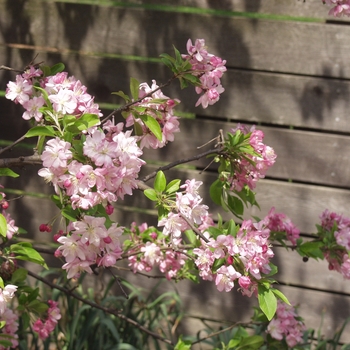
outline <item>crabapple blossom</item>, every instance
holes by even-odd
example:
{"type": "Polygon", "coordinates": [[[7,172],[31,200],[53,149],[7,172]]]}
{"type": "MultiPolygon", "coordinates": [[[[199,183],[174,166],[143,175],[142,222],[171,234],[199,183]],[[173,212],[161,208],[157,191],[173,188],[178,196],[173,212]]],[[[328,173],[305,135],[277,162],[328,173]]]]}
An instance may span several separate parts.
{"type": "Polygon", "coordinates": [[[16,291],[18,287],[14,285],[10,284],[8,284],[2,290],[0,287],[0,316],[4,313],[7,307],[7,305],[6,304],[13,298],[16,291]]]}
{"type": "Polygon", "coordinates": [[[72,153],[70,150],[71,144],[60,139],[60,138],[56,137],[55,139],[50,139],[47,143],[45,149],[42,154],[41,158],[43,162],[43,167],[54,168],[63,168],[67,167],[67,161],[72,158],[72,153]]]}
{"type": "MultiPolygon", "coordinates": [[[[18,346],[18,336],[17,332],[19,327],[18,320],[19,318],[17,314],[13,312],[13,310],[6,308],[4,312],[0,315],[0,322],[5,322],[5,326],[1,328],[0,337],[0,341],[2,340],[6,340],[11,342],[11,348],[17,348],[18,346]]],[[[10,347],[5,347],[1,345],[0,346],[0,350],[10,349],[8,348],[10,347]]]]}
{"type": "Polygon", "coordinates": [[[350,17],[350,0],[322,0],[323,3],[328,5],[331,6],[335,6],[331,8],[328,14],[333,16],[336,17],[340,17],[343,15],[350,17]]]}
{"type": "Polygon", "coordinates": [[[57,324],[59,319],[61,319],[61,315],[60,311],[58,307],[58,303],[52,300],[48,300],[49,307],[47,313],[47,317],[45,321],[44,322],[40,319],[37,320],[33,325],[33,330],[37,333],[38,333],[40,339],[44,340],[49,337],[50,333],[54,330],[57,324]]]}
{"type": "Polygon", "coordinates": [[[286,232],[286,238],[294,245],[296,245],[297,239],[299,238],[300,232],[287,216],[283,213],[276,213],[274,207],[272,207],[269,212],[266,218],[268,220],[268,224],[267,225],[270,230],[270,231],[281,232],[286,232]]]}
{"type": "Polygon", "coordinates": [[[31,81],[27,79],[23,78],[24,77],[20,75],[16,75],[16,82],[8,82],[5,97],[13,101],[22,105],[27,101],[29,100],[33,90],[33,85],[31,81]]]}
{"type": "Polygon", "coordinates": [[[285,304],[279,300],[277,302],[277,309],[276,313],[274,317],[269,323],[267,330],[270,334],[272,338],[279,340],[285,339],[289,347],[292,348],[303,341],[303,333],[306,329],[305,325],[298,315],[296,314],[296,310],[294,306],[285,304]]]}
{"type": "Polygon", "coordinates": [[[126,120],[126,126],[128,127],[133,125],[136,123],[142,128],[142,135],[138,136],[138,140],[140,143],[140,148],[151,148],[155,149],[164,147],[169,141],[174,141],[174,133],[179,132],[180,131],[179,126],[178,117],[175,116],[173,110],[180,101],[176,99],[174,100],[163,94],[155,80],[152,80],[152,84],[150,87],[146,82],[139,85],[139,98],[143,98],[142,101],[134,104],[136,108],[145,108],[145,112],[138,112],[139,116],[146,115],[149,117],[154,118],[159,123],[162,133],[162,139],[160,140],[154,135],[142,120],[142,119],[132,113],[130,113],[126,120]],[[150,94],[152,96],[146,96],[150,94]]]}
{"type": "Polygon", "coordinates": [[[231,291],[231,290],[234,286],[234,280],[235,280],[241,276],[241,274],[235,270],[233,266],[229,265],[230,266],[221,266],[216,272],[216,276],[215,283],[217,287],[217,288],[220,292],[224,290],[227,292],[231,291]]]}
{"type": "Polygon", "coordinates": [[[202,94],[194,106],[202,105],[203,108],[207,108],[209,104],[212,105],[218,101],[221,93],[225,91],[221,84],[220,80],[226,69],[225,65],[226,61],[207,52],[204,39],[196,39],[195,43],[193,44],[190,38],[187,43],[187,47],[188,55],[182,55],[182,57],[190,62],[192,66],[192,74],[198,77],[200,82],[198,86],[195,87],[197,94],[202,94]]]}
{"type": "Polygon", "coordinates": [[[275,163],[276,155],[273,149],[263,143],[264,133],[260,130],[256,130],[254,125],[250,130],[245,126],[239,124],[235,129],[231,129],[230,133],[235,134],[239,129],[244,135],[250,133],[249,144],[257,155],[245,154],[245,156],[236,161],[236,170],[234,176],[227,181],[231,184],[231,190],[241,191],[246,184],[252,191],[256,186],[257,181],[264,177],[268,169],[275,163]],[[250,161],[246,159],[248,157],[250,161]]]}
{"type": "Polygon", "coordinates": [[[321,221],[321,227],[325,232],[321,231],[321,235],[329,233],[333,234],[334,242],[329,242],[331,243],[323,248],[323,252],[324,256],[328,262],[329,270],[334,270],[342,274],[345,279],[350,279],[350,260],[349,256],[350,246],[350,219],[336,213],[326,210],[320,215],[321,221]]]}

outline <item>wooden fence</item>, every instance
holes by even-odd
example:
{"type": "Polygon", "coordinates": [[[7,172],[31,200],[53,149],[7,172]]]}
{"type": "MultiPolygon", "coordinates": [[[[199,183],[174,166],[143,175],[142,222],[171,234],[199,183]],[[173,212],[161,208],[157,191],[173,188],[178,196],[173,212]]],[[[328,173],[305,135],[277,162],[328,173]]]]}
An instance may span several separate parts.
{"type": "MultiPolygon", "coordinates": [[[[327,16],[328,8],[322,5],[321,0],[244,0],[177,0],[87,1],[0,0],[0,64],[19,69],[25,66],[38,54],[37,61],[45,61],[48,65],[63,61],[68,71],[82,81],[108,113],[108,107],[121,101],[110,92],[128,89],[130,75],[142,82],[165,82],[171,75],[159,62],[159,53],[172,53],[174,45],[184,53],[187,39],[204,38],[211,52],[227,60],[228,71],[223,80],[225,92],[217,105],[207,109],[195,108],[196,94],[172,85],[163,92],[169,96],[177,96],[181,100],[180,109],[188,118],[181,120],[181,134],[177,135],[176,141],[163,150],[145,153],[145,158],[153,162],[166,162],[196,154],[196,148],[217,135],[220,129],[227,130],[240,122],[259,125],[265,133],[266,143],[274,148],[278,156],[277,162],[257,188],[257,198],[262,211],[250,210],[251,214],[263,217],[272,206],[288,215],[304,234],[315,232],[315,226],[324,208],[349,216],[350,191],[349,182],[350,126],[348,114],[350,110],[350,26],[346,20],[335,20],[327,16]]],[[[278,277],[281,289],[291,301],[300,304],[300,312],[309,327],[319,328],[323,316],[322,332],[331,335],[350,314],[350,281],[346,281],[337,273],[328,271],[326,262],[303,262],[297,253],[284,254],[277,247],[275,261],[280,267],[278,277]]],[[[217,293],[216,287],[204,282],[205,287],[181,283],[176,286],[184,297],[185,307],[193,314],[233,320],[250,319],[246,309],[253,301],[236,295],[217,293]]],[[[53,210],[49,204],[42,205],[38,198],[27,197],[13,203],[14,215],[22,226],[30,227],[37,240],[46,240],[36,233],[39,223],[38,212],[48,220],[53,210]]],[[[28,126],[20,117],[21,109],[1,97],[0,102],[0,140],[14,140],[21,136],[28,126]]],[[[156,223],[151,211],[137,212],[134,207],[149,209],[149,203],[141,193],[127,199],[125,203],[118,203],[117,219],[124,225],[150,217],[156,223]]],[[[215,176],[215,172],[211,169],[200,175],[198,169],[206,168],[207,160],[192,163],[193,168],[172,170],[169,175],[202,179],[208,186],[215,176]]],[[[27,191],[34,192],[42,189],[42,184],[35,176],[36,169],[21,169],[23,176],[17,182],[6,180],[6,186],[20,186],[27,191]]],[[[8,81],[14,78],[14,74],[0,70],[0,90],[4,91],[8,81]]],[[[350,332],[346,333],[341,340],[350,342],[350,332]]],[[[216,210],[207,196],[205,201],[216,210]]],[[[153,169],[150,165],[144,173],[153,169]]]]}

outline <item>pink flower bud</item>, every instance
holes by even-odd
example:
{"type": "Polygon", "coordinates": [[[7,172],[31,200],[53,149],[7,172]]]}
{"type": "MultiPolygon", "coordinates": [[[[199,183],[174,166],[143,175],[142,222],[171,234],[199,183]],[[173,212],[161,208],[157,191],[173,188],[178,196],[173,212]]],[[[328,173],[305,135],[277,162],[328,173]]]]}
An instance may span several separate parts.
{"type": "Polygon", "coordinates": [[[156,232],[152,232],[151,234],[150,232],[150,237],[154,240],[156,240],[158,236],[156,232]]]}
{"type": "Polygon", "coordinates": [[[5,210],[8,209],[9,205],[10,204],[6,201],[5,200],[2,204],[2,208],[5,210]]]}
{"type": "Polygon", "coordinates": [[[54,254],[55,257],[58,258],[62,257],[62,252],[61,251],[57,249],[54,254]]]}
{"type": "Polygon", "coordinates": [[[114,207],[110,204],[108,204],[105,209],[106,209],[106,211],[107,215],[111,215],[114,211],[114,207]]]}
{"type": "Polygon", "coordinates": [[[111,238],[107,236],[108,237],[103,238],[103,240],[106,244],[110,244],[112,241],[112,239],[111,238]]]}
{"type": "Polygon", "coordinates": [[[41,232],[45,232],[46,230],[46,226],[48,225],[44,224],[41,224],[39,227],[39,231],[41,232]]]}

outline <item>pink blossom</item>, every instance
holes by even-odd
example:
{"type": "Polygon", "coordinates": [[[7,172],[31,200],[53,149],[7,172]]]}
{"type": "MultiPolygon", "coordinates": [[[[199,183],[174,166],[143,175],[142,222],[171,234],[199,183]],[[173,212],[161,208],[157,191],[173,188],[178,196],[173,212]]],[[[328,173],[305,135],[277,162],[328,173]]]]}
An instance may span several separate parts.
{"type": "Polygon", "coordinates": [[[38,122],[42,121],[43,113],[38,110],[43,106],[44,106],[45,102],[44,98],[41,96],[38,97],[34,96],[33,98],[23,103],[23,107],[27,110],[23,114],[22,118],[26,120],[31,120],[29,119],[33,118],[38,122]]]}
{"type": "Polygon", "coordinates": [[[61,168],[65,168],[67,165],[67,161],[72,158],[72,153],[70,150],[71,144],[68,142],[66,142],[57,137],[57,138],[47,141],[45,149],[41,157],[44,167],[61,168]]]}
{"type": "MultiPolygon", "coordinates": [[[[18,330],[19,326],[18,321],[18,315],[14,313],[11,309],[7,308],[6,308],[3,314],[0,315],[0,321],[6,323],[5,325],[1,330],[0,336],[0,340],[6,340],[11,342],[11,348],[17,348],[18,346],[18,334],[16,334],[18,330]]],[[[9,347],[4,348],[1,344],[0,346],[0,350],[10,349],[9,348],[9,347]]]]}
{"type": "Polygon", "coordinates": [[[14,285],[8,284],[2,290],[0,287],[0,317],[5,311],[7,306],[6,305],[14,296],[14,294],[16,291],[18,287],[14,285]]]}
{"type": "Polygon", "coordinates": [[[296,313],[295,307],[286,304],[278,300],[277,309],[276,313],[274,317],[270,322],[268,326],[267,331],[274,339],[281,340],[285,337],[287,344],[290,348],[294,348],[295,346],[303,341],[303,333],[306,329],[305,325],[300,319],[296,313]]]}
{"type": "Polygon", "coordinates": [[[5,97],[13,101],[22,105],[27,101],[29,100],[31,95],[32,95],[33,87],[32,83],[28,80],[23,78],[21,75],[17,75],[16,78],[16,83],[14,82],[8,82],[5,97]]]}
{"type": "Polygon", "coordinates": [[[231,265],[229,266],[222,266],[217,270],[216,275],[216,279],[215,281],[217,288],[220,292],[224,290],[224,288],[226,292],[232,291],[231,290],[234,286],[234,280],[235,280],[241,276],[241,274],[235,270],[233,266],[231,265]]]}
{"type": "Polygon", "coordinates": [[[335,17],[339,17],[343,16],[341,15],[350,16],[350,0],[322,0],[322,2],[330,6],[334,6],[334,7],[330,9],[329,14],[335,17]]]}

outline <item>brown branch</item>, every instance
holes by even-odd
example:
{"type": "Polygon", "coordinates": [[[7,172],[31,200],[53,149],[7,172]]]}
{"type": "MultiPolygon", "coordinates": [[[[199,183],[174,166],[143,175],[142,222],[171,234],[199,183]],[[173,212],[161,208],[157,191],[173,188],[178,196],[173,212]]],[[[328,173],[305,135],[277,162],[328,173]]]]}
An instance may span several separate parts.
{"type": "Polygon", "coordinates": [[[158,171],[163,171],[168,170],[178,165],[191,162],[192,161],[198,160],[205,157],[209,155],[218,154],[222,151],[222,147],[216,149],[212,149],[197,155],[191,157],[178,160],[161,167],[160,167],[156,170],[143,178],[142,182],[146,182],[156,176],[158,171]]]}
{"type": "Polygon", "coordinates": [[[261,323],[252,322],[246,323],[240,322],[236,322],[230,326],[218,331],[211,333],[208,335],[195,341],[190,345],[192,345],[196,344],[213,337],[221,334],[235,327],[240,326],[248,326],[254,324],[259,324],[261,323]]]}
{"type": "Polygon", "coordinates": [[[15,158],[8,158],[0,159],[0,168],[15,167],[20,167],[26,165],[42,165],[42,161],[39,155],[34,155],[30,156],[22,156],[15,158]]]}
{"type": "Polygon", "coordinates": [[[28,272],[29,275],[38,280],[49,286],[50,288],[59,290],[67,295],[72,297],[94,308],[104,311],[104,312],[115,316],[125,321],[153,337],[165,343],[171,345],[175,344],[170,340],[161,336],[158,334],[148,329],[132,319],[126,316],[115,310],[112,310],[94,302],[86,299],[77,294],[72,291],[51,282],[45,279],[33,272],[29,271],[28,272]]]}
{"type": "Polygon", "coordinates": [[[24,134],[23,136],[19,138],[19,139],[15,141],[10,145],[0,149],[0,154],[4,153],[5,151],[10,150],[17,144],[24,140],[26,137],[24,134]]]}

